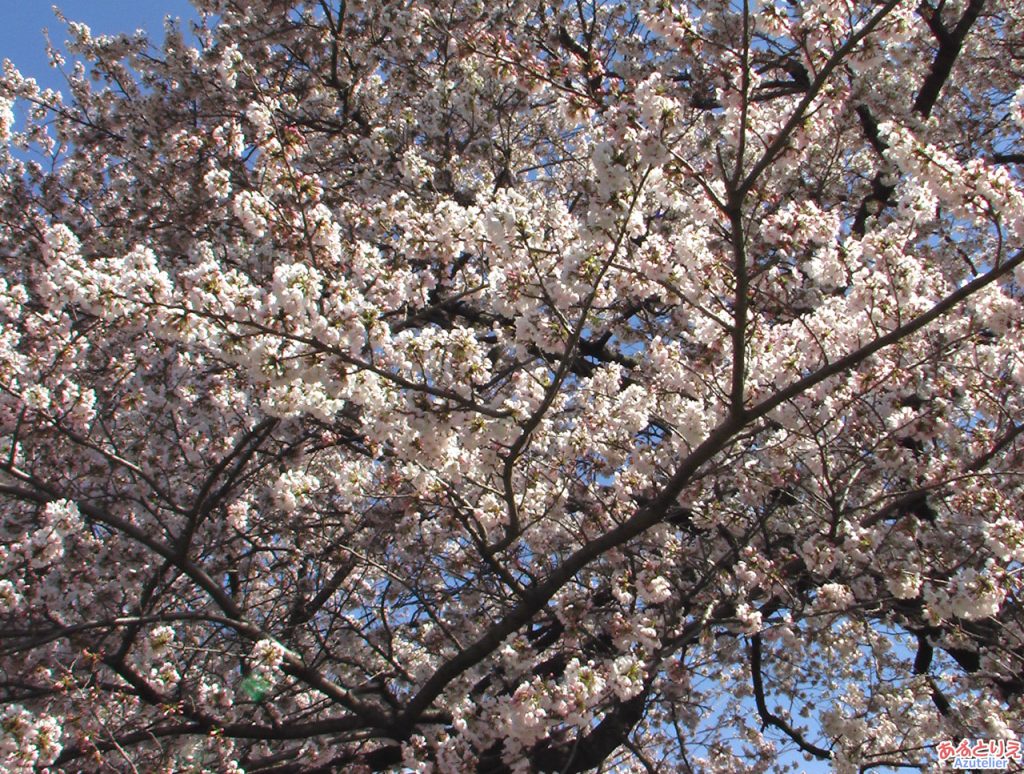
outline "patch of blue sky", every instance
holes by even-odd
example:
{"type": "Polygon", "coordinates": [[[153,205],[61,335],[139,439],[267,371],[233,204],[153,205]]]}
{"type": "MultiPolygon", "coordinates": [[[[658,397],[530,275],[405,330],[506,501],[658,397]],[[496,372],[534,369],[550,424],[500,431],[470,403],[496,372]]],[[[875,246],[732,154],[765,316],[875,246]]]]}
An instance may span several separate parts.
{"type": "MultiPolygon", "coordinates": [[[[61,89],[66,85],[60,71],[51,66],[46,49],[48,32],[51,42],[60,50],[68,36],[66,27],[56,16],[51,4],[37,0],[0,0],[5,22],[0,26],[0,58],[10,59],[24,76],[35,78],[43,88],[61,89]]],[[[122,0],[65,0],[56,4],[69,21],[85,23],[96,34],[132,33],[140,29],[145,31],[154,43],[162,42],[164,33],[164,22],[167,17],[179,20],[184,25],[199,18],[188,0],[136,0],[128,4],[122,0]]]]}

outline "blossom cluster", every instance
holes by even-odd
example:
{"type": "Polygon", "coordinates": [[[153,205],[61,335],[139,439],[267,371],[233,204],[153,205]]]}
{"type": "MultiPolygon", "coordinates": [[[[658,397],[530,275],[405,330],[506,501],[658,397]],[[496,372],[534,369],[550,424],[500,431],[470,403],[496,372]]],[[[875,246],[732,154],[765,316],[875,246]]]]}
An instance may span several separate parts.
{"type": "Polygon", "coordinates": [[[681,762],[717,773],[781,770],[795,751],[850,773],[882,765],[927,768],[939,739],[1013,739],[1024,724],[1024,477],[1024,180],[1022,176],[1024,4],[977,2],[763,2],[620,0],[591,4],[302,0],[192,0],[201,20],[190,33],[170,23],[161,37],[101,34],[69,21],[61,93],[44,89],[6,62],[0,76],[0,769],[461,771],[647,771],[681,762]]]}

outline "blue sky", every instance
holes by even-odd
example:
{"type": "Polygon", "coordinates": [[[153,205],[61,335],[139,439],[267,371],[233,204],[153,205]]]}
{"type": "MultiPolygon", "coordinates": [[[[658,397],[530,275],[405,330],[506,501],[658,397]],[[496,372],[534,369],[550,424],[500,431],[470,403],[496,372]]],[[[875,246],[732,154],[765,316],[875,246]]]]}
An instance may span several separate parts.
{"type": "Polygon", "coordinates": [[[184,20],[196,17],[188,0],[53,0],[0,0],[0,59],[11,59],[24,75],[36,78],[44,86],[60,88],[63,80],[48,67],[43,29],[48,28],[52,41],[62,44],[66,37],[64,26],[55,18],[51,8],[55,4],[63,10],[68,19],[85,23],[96,33],[110,34],[145,29],[155,40],[162,37],[164,17],[168,15],[184,20]]]}

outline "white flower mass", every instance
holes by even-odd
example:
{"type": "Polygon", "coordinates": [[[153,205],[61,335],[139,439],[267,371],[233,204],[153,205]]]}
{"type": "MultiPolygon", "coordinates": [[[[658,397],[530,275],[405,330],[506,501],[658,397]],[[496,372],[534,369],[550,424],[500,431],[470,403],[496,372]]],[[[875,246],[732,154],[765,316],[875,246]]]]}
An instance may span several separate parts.
{"type": "Polygon", "coordinates": [[[942,739],[1015,739],[1024,725],[1024,1],[1020,0],[583,0],[574,4],[510,0],[194,0],[195,24],[106,36],[75,20],[52,29],[62,89],[48,91],[5,60],[0,75],[0,770],[7,772],[590,772],[732,772],[932,770],[942,739]]]}

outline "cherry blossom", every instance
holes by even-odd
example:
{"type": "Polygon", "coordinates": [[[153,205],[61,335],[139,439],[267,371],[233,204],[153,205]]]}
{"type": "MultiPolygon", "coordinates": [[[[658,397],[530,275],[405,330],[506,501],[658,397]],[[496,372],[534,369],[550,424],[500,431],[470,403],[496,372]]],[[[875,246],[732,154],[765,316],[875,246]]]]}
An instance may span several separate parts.
{"type": "Polygon", "coordinates": [[[379,0],[193,0],[198,23],[147,34],[97,35],[82,21],[58,19],[67,45],[50,53],[65,85],[49,91],[5,61],[0,80],[0,767],[7,771],[422,772],[785,771],[814,760],[837,771],[934,767],[943,739],[1017,739],[1024,724],[1024,353],[1023,5],[1017,0],[786,2],[384,3],[379,0]]]}

